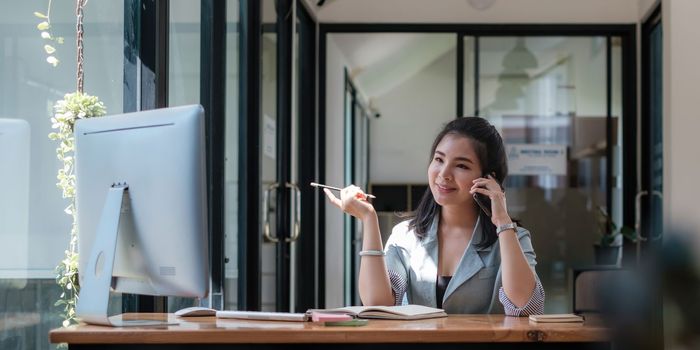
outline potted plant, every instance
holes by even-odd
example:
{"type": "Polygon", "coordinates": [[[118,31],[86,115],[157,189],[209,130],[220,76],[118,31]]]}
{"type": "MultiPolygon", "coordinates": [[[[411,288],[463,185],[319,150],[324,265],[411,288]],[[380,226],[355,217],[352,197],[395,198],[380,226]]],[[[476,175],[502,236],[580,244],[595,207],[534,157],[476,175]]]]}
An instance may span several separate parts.
{"type": "Polygon", "coordinates": [[[637,239],[635,230],[628,226],[623,226],[618,229],[617,225],[611,219],[604,208],[598,206],[597,219],[597,223],[599,234],[599,238],[598,242],[594,244],[595,262],[598,265],[613,265],[620,266],[622,259],[623,238],[627,238],[633,242],[637,239]]]}

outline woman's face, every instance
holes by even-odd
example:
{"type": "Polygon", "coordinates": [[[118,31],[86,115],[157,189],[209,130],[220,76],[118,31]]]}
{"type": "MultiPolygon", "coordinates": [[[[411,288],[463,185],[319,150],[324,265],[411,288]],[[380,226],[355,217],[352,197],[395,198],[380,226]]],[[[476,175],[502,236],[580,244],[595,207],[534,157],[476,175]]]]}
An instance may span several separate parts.
{"type": "Polygon", "coordinates": [[[446,134],[438,144],[428,169],[429,186],[436,202],[442,206],[461,206],[472,207],[474,202],[470,190],[473,184],[473,180],[482,176],[482,170],[472,140],[466,137],[454,134],[446,134]]]}

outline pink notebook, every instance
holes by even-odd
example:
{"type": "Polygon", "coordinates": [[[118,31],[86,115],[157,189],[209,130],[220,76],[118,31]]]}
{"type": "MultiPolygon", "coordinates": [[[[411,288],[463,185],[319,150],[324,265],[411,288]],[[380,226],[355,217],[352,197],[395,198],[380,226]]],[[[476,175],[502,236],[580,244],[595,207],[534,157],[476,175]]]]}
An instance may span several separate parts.
{"type": "Polygon", "coordinates": [[[344,314],[337,314],[329,313],[315,312],[315,311],[311,313],[311,318],[312,322],[331,322],[348,321],[353,319],[352,315],[344,314]]]}

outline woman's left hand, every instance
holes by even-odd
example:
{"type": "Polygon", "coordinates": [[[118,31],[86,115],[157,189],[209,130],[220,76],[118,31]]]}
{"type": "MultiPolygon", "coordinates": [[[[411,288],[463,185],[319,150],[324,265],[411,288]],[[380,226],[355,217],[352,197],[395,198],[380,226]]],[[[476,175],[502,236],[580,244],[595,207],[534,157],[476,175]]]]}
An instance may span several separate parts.
{"type": "Polygon", "coordinates": [[[490,174],[485,178],[480,178],[473,180],[473,185],[469,192],[472,194],[478,193],[489,197],[491,204],[491,219],[493,224],[497,226],[505,224],[511,223],[512,221],[507,211],[506,199],[505,194],[500,185],[490,174]]]}

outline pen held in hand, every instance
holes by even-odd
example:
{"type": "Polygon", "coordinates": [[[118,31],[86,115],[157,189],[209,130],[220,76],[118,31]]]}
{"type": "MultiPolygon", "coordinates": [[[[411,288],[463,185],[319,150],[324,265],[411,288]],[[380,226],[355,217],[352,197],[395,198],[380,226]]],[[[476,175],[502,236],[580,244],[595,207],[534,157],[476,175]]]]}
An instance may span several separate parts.
{"type": "MultiPolygon", "coordinates": [[[[315,183],[316,182],[311,182],[310,185],[314,187],[325,188],[327,188],[331,190],[341,191],[342,189],[337,187],[329,186],[321,184],[315,183]]],[[[371,194],[366,194],[367,198],[375,198],[377,197],[371,194]]]]}

